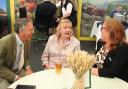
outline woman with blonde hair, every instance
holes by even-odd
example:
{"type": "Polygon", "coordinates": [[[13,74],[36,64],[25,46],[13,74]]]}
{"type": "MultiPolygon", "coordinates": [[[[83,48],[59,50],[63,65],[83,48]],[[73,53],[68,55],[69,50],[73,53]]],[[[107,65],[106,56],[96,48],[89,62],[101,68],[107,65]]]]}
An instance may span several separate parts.
{"type": "Polygon", "coordinates": [[[68,19],[64,19],[60,21],[57,27],[57,32],[49,38],[44,51],[42,55],[42,64],[46,69],[55,68],[55,66],[58,62],[59,63],[61,64],[63,68],[66,67],[68,67],[66,58],[69,52],[74,52],[78,50],[80,50],[80,44],[79,40],[78,40],[74,37],[72,33],[73,33],[72,29],[72,25],[71,21],[67,20],[68,19]]]}
{"type": "Polygon", "coordinates": [[[101,34],[101,39],[98,43],[98,47],[96,55],[97,55],[97,60],[94,66],[96,68],[92,68],[92,74],[99,76],[106,77],[117,77],[128,82],[128,64],[127,66],[128,62],[128,44],[126,43],[126,39],[123,25],[122,24],[122,23],[117,20],[113,18],[108,18],[110,19],[105,19],[105,20],[102,27],[101,31],[102,35],[101,34]]]}

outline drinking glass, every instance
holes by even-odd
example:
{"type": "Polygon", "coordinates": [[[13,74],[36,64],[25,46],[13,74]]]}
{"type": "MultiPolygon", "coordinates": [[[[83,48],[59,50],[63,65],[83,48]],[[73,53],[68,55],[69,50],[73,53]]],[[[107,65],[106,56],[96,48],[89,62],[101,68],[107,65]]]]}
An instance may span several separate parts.
{"type": "Polygon", "coordinates": [[[59,73],[61,72],[62,64],[61,63],[57,63],[55,64],[56,72],[59,73]]]}

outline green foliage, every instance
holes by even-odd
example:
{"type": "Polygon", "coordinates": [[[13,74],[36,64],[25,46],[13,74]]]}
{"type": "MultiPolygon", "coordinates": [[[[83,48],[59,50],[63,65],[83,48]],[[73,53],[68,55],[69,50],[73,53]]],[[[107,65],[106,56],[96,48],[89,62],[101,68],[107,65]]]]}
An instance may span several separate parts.
{"type": "Polygon", "coordinates": [[[123,3],[122,5],[123,11],[128,11],[128,3],[123,3]]]}
{"type": "Polygon", "coordinates": [[[107,8],[107,15],[110,15],[111,11],[114,10],[116,5],[114,4],[116,3],[109,3],[108,7],[107,8]]]}
{"type": "Polygon", "coordinates": [[[20,7],[19,0],[14,0],[15,7],[19,8],[20,7]]]}
{"type": "Polygon", "coordinates": [[[91,16],[85,13],[83,13],[81,19],[81,36],[85,36],[86,37],[90,36],[93,25],[94,21],[102,21],[103,19],[103,17],[93,15],[91,16]]]}

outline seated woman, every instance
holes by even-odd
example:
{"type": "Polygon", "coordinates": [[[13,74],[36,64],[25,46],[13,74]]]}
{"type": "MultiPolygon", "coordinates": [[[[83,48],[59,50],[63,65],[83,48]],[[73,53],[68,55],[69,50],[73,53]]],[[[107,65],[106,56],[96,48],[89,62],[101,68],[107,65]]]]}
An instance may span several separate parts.
{"type": "Polygon", "coordinates": [[[127,82],[128,82],[128,44],[126,43],[126,39],[124,29],[122,24],[117,20],[113,18],[108,18],[110,19],[106,19],[103,24],[101,31],[102,35],[101,34],[101,39],[98,43],[98,48],[96,53],[97,57],[97,60],[94,66],[96,68],[92,68],[92,69],[91,73],[98,76],[105,77],[111,77],[109,78],[117,77],[127,82]]]}
{"type": "Polygon", "coordinates": [[[42,65],[45,66],[46,69],[55,68],[56,63],[61,63],[62,67],[68,67],[66,58],[68,54],[68,53],[78,51],[76,50],[80,50],[80,42],[72,35],[73,33],[72,29],[72,25],[71,21],[67,20],[68,19],[64,19],[60,21],[57,27],[57,33],[56,31],[55,35],[50,36],[50,37],[46,45],[46,47],[42,55],[42,65]]]}

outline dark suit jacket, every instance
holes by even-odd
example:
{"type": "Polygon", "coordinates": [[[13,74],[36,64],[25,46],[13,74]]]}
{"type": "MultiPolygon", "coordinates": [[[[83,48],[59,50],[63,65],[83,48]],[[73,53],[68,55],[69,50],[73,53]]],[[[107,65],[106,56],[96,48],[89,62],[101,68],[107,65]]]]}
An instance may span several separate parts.
{"type": "MultiPolygon", "coordinates": [[[[99,76],[106,77],[117,77],[126,81],[127,83],[128,81],[128,44],[124,43],[121,43],[117,45],[116,49],[111,50],[113,51],[108,52],[108,53],[104,62],[103,67],[104,68],[101,68],[98,70],[99,74],[99,76]]],[[[98,43],[98,51],[99,49],[99,48],[103,45],[105,44],[101,42],[103,41],[99,42],[98,43]],[[100,47],[99,46],[100,44],[100,47]]]]}
{"type": "Polygon", "coordinates": [[[35,17],[35,27],[38,29],[46,28],[47,26],[47,28],[54,27],[54,26],[56,22],[56,18],[54,16],[56,13],[56,8],[57,10],[56,6],[57,5],[55,5],[49,1],[45,1],[45,2],[38,4],[36,8],[35,17]]]}
{"type": "MultiPolygon", "coordinates": [[[[13,82],[16,75],[15,71],[12,70],[12,68],[15,62],[16,58],[17,49],[16,40],[16,35],[13,33],[10,34],[0,39],[0,77],[1,77],[9,81],[9,82],[13,82]]],[[[23,68],[27,68],[25,67],[29,66],[28,57],[29,59],[29,42],[26,42],[24,46],[24,63],[25,61],[23,68]]]]}
{"type": "Polygon", "coordinates": [[[27,11],[26,6],[19,8],[19,18],[26,18],[27,16],[27,11]]]}

